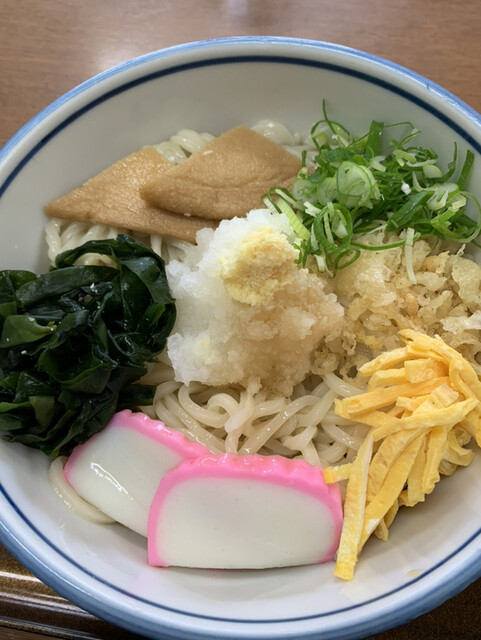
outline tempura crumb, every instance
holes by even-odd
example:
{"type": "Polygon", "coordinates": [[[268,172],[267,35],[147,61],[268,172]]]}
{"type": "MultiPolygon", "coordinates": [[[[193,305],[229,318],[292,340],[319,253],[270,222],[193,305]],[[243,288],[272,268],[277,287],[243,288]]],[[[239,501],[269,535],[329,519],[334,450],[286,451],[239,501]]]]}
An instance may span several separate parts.
{"type": "MultiPolygon", "coordinates": [[[[418,284],[412,284],[409,280],[405,265],[403,248],[397,248],[376,252],[366,251],[350,266],[337,272],[333,280],[333,289],[346,309],[345,324],[342,337],[333,351],[330,345],[321,347],[316,353],[314,371],[322,373],[326,371],[325,363],[327,358],[335,362],[334,366],[344,378],[350,378],[361,384],[357,371],[360,366],[382,352],[399,347],[398,330],[409,328],[424,332],[431,336],[438,335],[449,345],[456,349],[481,373],[481,367],[478,362],[481,350],[481,340],[479,332],[481,328],[481,267],[468,257],[463,256],[463,249],[458,247],[440,248],[433,243],[421,239],[413,246],[413,266],[418,284]]],[[[374,244],[385,242],[385,237],[373,236],[369,240],[374,244]]]]}

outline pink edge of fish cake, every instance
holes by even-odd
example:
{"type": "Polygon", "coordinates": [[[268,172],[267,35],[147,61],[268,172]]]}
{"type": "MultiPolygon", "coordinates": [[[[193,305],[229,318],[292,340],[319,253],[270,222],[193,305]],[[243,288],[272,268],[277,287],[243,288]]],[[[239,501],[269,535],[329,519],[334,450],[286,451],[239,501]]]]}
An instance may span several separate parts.
{"type": "Polygon", "coordinates": [[[64,467],[64,475],[67,481],[80,496],[114,519],[142,535],[147,535],[147,523],[151,500],[164,473],[183,460],[208,455],[210,451],[202,444],[189,441],[181,432],[168,428],[160,421],[152,419],[144,413],[124,410],[115,414],[103,430],[95,434],[84,443],[74,448],[64,467]],[[135,434],[134,440],[139,447],[142,440],[151,455],[147,468],[143,459],[137,459],[133,452],[128,453],[133,457],[115,471],[109,456],[115,458],[114,451],[117,434],[135,434]],[[109,498],[109,484],[101,481],[107,477],[112,478],[118,489],[113,491],[115,496],[125,495],[126,499],[124,503],[114,504],[109,498]],[[97,468],[101,468],[102,474],[95,473],[97,468]],[[145,511],[145,519],[139,515],[145,511]]]}
{"type": "MultiPolygon", "coordinates": [[[[326,518],[325,534],[326,539],[322,553],[307,561],[289,562],[277,565],[270,564],[266,566],[283,566],[320,563],[333,560],[338,547],[343,519],[341,495],[338,485],[327,485],[324,480],[323,471],[320,467],[315,467],[302,460],[291,460],[278,456],[222,454],[218,455],[211,454],[204,457],[186,460],[164,475],[151,505],[148,523],[148,560],[150,565],[166,567],[172,565],[207,568],[264,568],[254,563],[244,567],[241,562],[231,566],[223,566],[222,562],[210,564],[181,563],[171,562],[162,548],[162,535],[168,528],[169,508],[172,520],[172,507],[179,509],[179,489],[191,487],[201,494],[193,498],[194,512],[199,505],[198,515],[206,505],[202,505],[202,482],[211,478],[210,491],[222,493],[224,489],[236,505],[233,509],[239,509],[239,497],[235,491],[249,482],[254,484],[254,488],[271,487],[283,503],[293,499],[295,494],[300,499],[311,498],[310,505],[319,505],[317,516],[326,518]],[[229,495],[229,480],[234,489],[233,496],[229,495]]],[[[193,513],[191,526],[173,532],[176,542],[184,537],[192,534],[194,547],[201,524],[193,513]]],[[[221,520],[225,512],[226,503],[219,494],[207,508],[212,507],[221,520]]],[[[292,526],[292,514],[276,512],[273,519],[285,516],[286,525],[292,526]]],[[[268,508],[272,503],[270,499],[267,503],[265,527],[270,527],[268,508]]],[[[250,521],[249,504],[243,522],[250,521]]],[[[227,532],[232,523],[232,519],[227,524],[227,532]]],[[[204,515],[204,523],[208,521],[208,515],[204,515]]],[[[254,545],[257,537],[254,531],[254,545]]]]}
{"type": "Polygon", "coordinates": [[[202,444],[188,440],[181,432],[171,429],[160,421],[152,419],[142,412],[135,412],[128,409],[116,413],[102,431],[93,435],[84,443],[75,447],[69,457],[64,467],[64,474],[68,482],[70,472],[80,454],[92,443],[94,439],[98,439],[104,431],[119,428],[127,428],[138,432],[142,435],[168,447],[186,459],[204,456],[209,453],[208,449],[202,444]]]}

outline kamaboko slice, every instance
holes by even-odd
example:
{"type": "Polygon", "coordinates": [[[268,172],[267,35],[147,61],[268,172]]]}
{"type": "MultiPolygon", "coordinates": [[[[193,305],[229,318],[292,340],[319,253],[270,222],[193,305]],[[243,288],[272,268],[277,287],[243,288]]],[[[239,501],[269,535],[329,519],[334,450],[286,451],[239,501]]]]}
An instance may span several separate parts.
{"type": "Polygon", "coordinates": [[[200,568],[247,569],[309,564],[332,560],[338,546],[342,522],[342,508],[338,485],[327,485],[324,481],[322,469],[300,460],[290,460],[277,456],[213,454],[185,461],[164,476],[153,501],[149,517],[148,538],[148,550],[149,564],[156,566],[179,566],[200,568]]]}
{"type": "Polygon", "coordinates": [[[184,460],[206,455],[208,451],[203,445],[188,441],[184,435],[165,426],[162,422],[153,420],[143,413],[126,410],[116,413],[104,430],[91,437],[88,441],[74,449],[64,468],[65,477],[69,483],[81,497],[112,518],[142,535],[147,536],[147,525],[150,506],[159,484],[164,474],[184,460]]]}

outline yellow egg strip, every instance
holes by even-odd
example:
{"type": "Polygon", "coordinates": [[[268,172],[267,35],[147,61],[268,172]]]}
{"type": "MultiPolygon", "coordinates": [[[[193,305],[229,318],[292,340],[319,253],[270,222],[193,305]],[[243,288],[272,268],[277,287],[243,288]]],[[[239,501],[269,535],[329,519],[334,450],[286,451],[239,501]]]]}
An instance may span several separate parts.
{"type": "Polygon", "coordinates": [[[386,414],[392,417],[400,418],[404,416],[405,414],[405,409],[396,405],[390,409],[386,411],[386,414]]]}
{"type": "Polygon", "coordinates": [[[440,474],[446,476],[450,476],[454,474],[454,473],[457,469],[457,465],[447,461],[446,459],[443,459],[440,464],[439,469],[440,474]]]}
{"type": "Polygon", "coordinates": [[[412,383],[416,383],[434,379],[448,375],[448,368],[444,362],[429,357],[427,358],[421,358],[404,362],[404,370],[407,381],[412,383]]]}
{"type": "Polygon", "coordinates": [[[336,576],[345,580],[352,580],[354,576],[354,570],[358,556],[358,547],[361,537],[364,519],[365,498],[369,464],[371,459],[373,442],[371,435],[367,435],[359,450],[355,460],[352,465],[344,503],[344,519],[334,572],[336,576]]]}
{"type": "Polygon", "coordinates": [[[448,407],[462,399],[462,397],[459,392],[449,386],[450,385],[443,384],[438,387],[430,394],[429,398],[434,406],[438,408],[448,407]]]}
{"type": "Polygon", "coordinates": [[[324,481],[328,484],[334,484],[341,481],[346,480],[350,477],[351,471],[352,463],[347,463],[332,467],[328,467],[324,469],[324,481]]]}
{"type": "Polygon", "coordinates": [[[377,427],[373,433],[374,441],[382,439],[395,432],[404,429],[415,429],[419,428],[428,429],[441,425],[452,427],[460,422],[472,409],[476,402],[472,400],[466,400],[449,407],[449,412],[445,409],[417,410],[409,416],[402,418],[398,418],[395,423],[391,417],[385,417],[384,423],[378,414],[387,416],[381,412],[363,415],[361,417],[351,418],[368,425],[377,427]]]}
{"type": "Polygon", "coordinates": [[[429,398],[431,394],[427,394],[413,398],[409,398],[404,396],[399,396],[396,401],[396,406],[405,410],[411,413],[417,409],[425,400],[429,398]]]}
{"type": "Polygon", "coordinates": [[[380,490],[390,470],[399,457],[414,439],[421,434],[421,430],[403,430],[393,434],[382,441],[371,462],[368,477],[368,483],[366,495],[367,502],[371,502],[380,490]]]}
{"type": "Polygon", "coordinates": [[[472,368],[465,368],[463,361],[455,360],[450,363],[449,372],[449,376],[452,383],[455,388],[466,397],[476,398],[479,401],[481,401],[481,384],[476,374],[472,368]]]}
{"type": "Polygon", "coordinates": [[[364,376],[369,376],[373,374],[378,370],[389,369],[406,360],[408,356],[408,351],[407,347],[401,347],[381,354],[372,360],[366,363],[360,367],[359,372],[364,376]]]}
{"type": "Polygon", "coordinates": [[[455,433],[451,430],[448,434],[447,438],[448,444],[448,448],[444,458],[447,461],[458,466],[468,466],[471,462],[474,456],[474,452],[469,449],[464,449],[458,441],[455,433]]]}
{"type": "Polygon", "coordinates": [[[446,362],[446,357],[436,351],[417,345],[411,343],[407,345],[407,349],[410,359],[423,358],[430,358],[442,362],[446,362]]]}
{"type": "Polygon", "coordinates": [[[350,415],[352,419],[358,419],[363,413],[389,406],[395,403],[398,396],[415,396],[428,394],[441,384],[445,383],[449,383],[449,377],[440,377],[435,379],[415,384],[409,383],[396,385],[392,387],[371,390],[363,394],[351,396],[342,400],[345,409],[350,415]]]}
{"type": "Polygon", "coordinates": [[[359,369],[362,374],[371,376],[367,392],[334,402],[336,413],[340,416],[369,426],[370,430],[353,463],[325,469],[326,483],[347,479],[343,529],[337,556],[335,575],[346,580],[352,579],[358,555],[372,533],[382,540],[388,540],[388,532],[400,506],[413,506],[425,500],[425,496],[433,491],[441,475],[451,475],[457,467],[469,465],[475,453],[466,447],[473,436],[481,447],[481,381],[472,366],[455,350],[438,337],[433,338],[407,328],[399,333],[406,346],[381,355],[359,369]],[[381,443],[373,456],[373,444],[377,442],[381,443]]]}
{"type": "Polygon", "coordinates": [[[480,417],[475,409],[459,424],[476,440],[477,445],[481,448],[481,415],[480,417]]]}
{"type": "Polygon", "coordinates": [[[428,494],[434,490],[435,484],[440,481],[439,466],[446,453],[448,447],[447,440],[448,427],[444,425],[431,428],[427,444],[425,468],[423,472],[422,485],[423,493],[428,494]]]}
{"type": "Polygon", "coordinates": [[[414,348],[418,349],[420,348],[424,350],[423,357],[434,357],[426,354],[432,350],[434,356],[437,354],[447,360],[463,358],[462,357],[459,352],[446,344],[439,336],[431,337],[411,329],[405,329],[398,332],[402,341],[409,342],[408,347],[408,352],[414,348]]]}
{"type": "Polygon", "coordinates": [[[413,441],[409,443],[405,449],[392,465],[380,490],[370,503],[366,506],[364,514],[364,525],[358,550],[358,554],[380,521],[386,514],[403,489],[413,465],[419,449],[423,442],[423,435],[418,435],[413,441]]]}
{"type": "Polygon", "coordinates": [[[389,529],[398,511],[399,507],[399,501],[397,498],[394,503],[387,512],[383,519],[379,523],[374,531],[374,535],[379,539],[383,541],[387,541],[389,537],[389,529]]]}
{"type": "Polygon", "coordinates": [[[472,438],[471,434],[466,431],[460,424],[453,429],[450,433],[454,435],[457,441],[461,447],[470,443],[472,438]]]}
{"type": "Polygon", "coordinates": [[[457,402],[445,407],[439,407],[428,400],[417,408],[412,414],[404,419],[407,428],[411,428],[415,425],[423,428],[439,425],[443,425],[452,427],[457,424],[469,414],[479,403],[475,398],[468,398],[468,399],[457,402]]]}
{"type": "Polygon", "coordinates": [[[386,514],[384,518],[385,523],[388,528],[390,527],[399,509],[399,501],[397,498],[394,503],[390,508],[386,514]]]}
{"type": "Polygon", "coordinates": [[[381,519],[381,520],[375,529],[373,533],[378,539],[383,541],[387,541],[389,537],[389,533],[387,523],[386,525],[385,519],[381,519]]]}
{"type": "Polygon", "coordinates": [[[422,437],[422,441],[407,480],[407,487],[400,495],[399,499],[402,505],[411,507],[416,504],[425,500],[425,494],[422,487],[422,482],[424,469],[426,462],[426,434],[424,433],[422,437]]]}
{"type": "Polygon", "coordinates": [[[392,385],[410,382],[406,376],[406,371],[404,367],[397,369],[381,370],[374,372],[369,381],[368,389],[373,389],[373,388],[390,386],[392,385]]]}

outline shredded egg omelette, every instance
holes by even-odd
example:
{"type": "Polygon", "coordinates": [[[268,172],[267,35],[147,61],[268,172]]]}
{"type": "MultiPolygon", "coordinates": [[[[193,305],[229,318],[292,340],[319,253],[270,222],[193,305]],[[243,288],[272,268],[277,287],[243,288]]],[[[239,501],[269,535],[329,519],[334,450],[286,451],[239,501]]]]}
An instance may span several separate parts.
{"type": "Polygon", "coordinates": [[[336,401],[336,413],[340,416],[367,425],[370,429],[353,463],[326,468],[324,473],[326,482],[331,483],[347,479],[343,526],[334,575],[346,580],[352,580],[359,553],[372,533],[384,541],[400,506],[411,507],[425,500],[425,496],[432,492],[442,475],[452,475],[459,466],[468,466],[475,453],[467,447],[473,437],[481,447],[481,382],[473,368],[463,356],[438,337],[433,338],[413,330],[402,330],[399,334],[405,346],[382,354],[362,367],[359,373],[369,377],[367,392],[336,401]]]}

